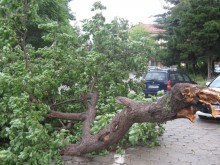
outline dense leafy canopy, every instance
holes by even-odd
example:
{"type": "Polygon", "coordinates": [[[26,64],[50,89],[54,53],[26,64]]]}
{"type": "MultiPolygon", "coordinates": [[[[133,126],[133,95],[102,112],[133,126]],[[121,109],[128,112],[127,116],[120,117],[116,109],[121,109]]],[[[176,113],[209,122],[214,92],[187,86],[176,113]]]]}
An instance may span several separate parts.
{"type": "MultiPolygon", "coordinates": [[[[86,108],[80,98],[92,88],[96,88],[99,92],[99,101],[97,107],[97,118],[93,128],[94,133],[104,126],[114,114],[123,108],[115,103],[114,97],[120,95],[143,99],[143,95],[129,94],[131,90],[141,94],[142,87],[129,78],[129,73],[134,72],[138,75],[142,74],[146,66],[147,57],[155,52],[154,43],[147,34],[142,37],[135,37],[136,31],[132,30],[128,32],[129,26],[127,21],[123,19],[115,19],[110,23],[106,23],[101,11],[97,12],[98,9],[106,9],[99,3],[94,3],[93,10],[97,13],[90,19],[85,20],[83,27],[84,33],[77,33],[69,24],[69,19],[68,0],[15,1],[3,0],[0,5],[0,108],[1,115],[0,117],[0,161],[4,164],[21,164],[25,163],[32,164],[48,164],[53,160],[61,164],[59,151],[66,143],[76,143],[80,138],[82,129],[81,122],[76,122],[65,120],[50,120],[45,117],[51,110],[66,112],[84,112],[86,108]],[[71,130],[59,129],[70,122],[72,126],[71,130]]],[[[162,129],[156,130],[157,124],[152,124],[146,123],[141,125],[135,125],[128,134],[123,143],[130,141],[130,143],[135,144],[139,142],[147,143],[155,146],[157,137],[161,133],[162,129]],[[147,127],[149,131],[142,137],[147,127]]]]}

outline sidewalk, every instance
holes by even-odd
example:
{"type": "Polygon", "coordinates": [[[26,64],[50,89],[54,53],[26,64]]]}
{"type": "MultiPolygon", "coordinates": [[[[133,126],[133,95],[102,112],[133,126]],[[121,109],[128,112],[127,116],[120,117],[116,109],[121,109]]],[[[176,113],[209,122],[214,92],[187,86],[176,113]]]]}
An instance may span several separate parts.
{"type": "Polygon", "coordinates": [[[65,165],[219,165],[220,159],[220,122],[202,120],[198,119],[193,123],[192,123],[186,119],[179,119],[167,122],[165,126],[166,130],[162,137],[159,138],[161,146],[154,148],[138,147],[130,148],[126,149],[123,155],[117,155],[113,153],[107,156],[83,157],[72,157],[64,156],[63,159],[65,165]]]}

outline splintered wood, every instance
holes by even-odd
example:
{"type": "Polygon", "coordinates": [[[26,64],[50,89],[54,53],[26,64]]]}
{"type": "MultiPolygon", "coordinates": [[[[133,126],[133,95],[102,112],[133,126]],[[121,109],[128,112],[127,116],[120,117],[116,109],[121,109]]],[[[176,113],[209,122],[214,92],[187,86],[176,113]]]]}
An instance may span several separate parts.
{"type": "MultiPolygon", "coordinates": [[[[220,114],[220,111],[216,110],[212,105],[212,104],[216,104],[220,105],[220,96],[219,92],[216,91],[208,88],[205,88],[193,91],[193,88],[189,88],[187,87],[182,93],[185,98],[185,99],[187,102],[191,102],[196,99],[198,98],[200,103],[205,104],[211,111],[212,116],[216,118],[217,117],[215,116],[220,114]]],[[[191,116],[192,111],[190,107],[189,110],[183,110],[179,112],[181,115],[185,115],[185,117],[190,119],[192,121],[193,118],[191,116]]]]}
{"type": "Polygon", "coordinates": [[[192,107],[187,108],[189,109],[185,108],[181,110],[177,113],[176,118],[186,118],[190,120],[192,122],[194,122],[196,117],[195,116],[196,111],[197,111],[196,107],[190,106],[192,107]]]}

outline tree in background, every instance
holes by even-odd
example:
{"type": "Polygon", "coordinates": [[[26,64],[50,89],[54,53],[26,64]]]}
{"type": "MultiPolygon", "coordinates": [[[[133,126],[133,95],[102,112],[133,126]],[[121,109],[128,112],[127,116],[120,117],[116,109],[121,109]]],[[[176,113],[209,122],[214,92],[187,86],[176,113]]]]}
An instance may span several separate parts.
{"type": "MultiPolygon", "coordinates": [[[[178,1],[174,3],[173,2],[174,6],[168,12],[165,18],[157,20],[164,24],[167,31],[167,53],[164,57],[164,60],[168,61],[171,64],[179,64],[182,62],[189,64],[193,70],[201,70],[201,64],[208,64],[208,70],[207,68],[208,78],[211,77],[213,69],[212,65],[214,61],[218,61],[219,47],[219,43],[220,39],[219,34],[219,22],[220,18],[219,1],[215,1],[203,0],[202,1],[196,0],[197,1],[188,0],[178,1]]],[[[171,3],[174,1],[166,1],[171,3]]]]}
{"type": "Polygon", "coordinates": [[[147,63],[150,57],[157,61],[161,61],[160,60],[158,56],[159,46],[156,42],[154,36],[151,36],[151,35],[144,27],[140,25],[137,25],[133,27],[129,30],[129,35],[131,39],[135,41],[134,43],[137,50],[135,54],[147,54],[145,55],[149,58],[147,60],[146,58],[146,64],[144,65],[148,65],[148,63],[147,63]]]}
{"type": "MultiPolygon", "coordinates": [[[[32,2],[28,3],[27,1],[14,1],[10,4],[7,0],[1,2],[1,17],[9,21],[7,25],[12,27],[7,29],[12,29],[16,31],[16,35],[25,36],[26,42],[32,44],[35,48],[39,48],[51,44],[41,38],[48,32],[39,28],[38,25],[47,22],[55,21],[59,23],[60,26],[58,31],[63,32],[73,33],[73,29],[70,25],[68,21],[74,19],[74,16],[70,12],[68,8],[68,0],[52,0],[54,1],[46,0],[36,2],[32,2]],[[25,29],[21,27],[21,26],[25,25],[25,29]],[[11,17],[11,20],[7,19],[11,17]]],[[[8,39],[8,36],[1,36],[1,39],[4,41],[8,39]]],[[[3,23],[1,28],[5,28],[3,23]]]]}

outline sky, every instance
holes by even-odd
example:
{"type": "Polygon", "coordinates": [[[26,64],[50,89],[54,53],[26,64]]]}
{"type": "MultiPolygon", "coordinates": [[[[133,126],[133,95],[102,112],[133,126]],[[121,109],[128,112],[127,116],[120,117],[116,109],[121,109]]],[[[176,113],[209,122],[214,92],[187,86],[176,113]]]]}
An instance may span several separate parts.
{"type": "Polygon", "coordinates": [[[69,6],[76,18],[76,21],[73,23],[80,24],[80,21],[86,18],[91,18],[93,14],[91,11],[92,6],[94,2],[99,1],[103,4],[102,5],[106,6],[107,8],[103,13],[108,23],[116,17],[127,19],[130,23],[134,25],[140,23],[152,23],[155,18],[153,18],[153,16],[159,14],[164,13],[163,5],[165,4],[164,0],[72,0],[69,4],[69,6]]]}

